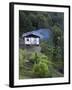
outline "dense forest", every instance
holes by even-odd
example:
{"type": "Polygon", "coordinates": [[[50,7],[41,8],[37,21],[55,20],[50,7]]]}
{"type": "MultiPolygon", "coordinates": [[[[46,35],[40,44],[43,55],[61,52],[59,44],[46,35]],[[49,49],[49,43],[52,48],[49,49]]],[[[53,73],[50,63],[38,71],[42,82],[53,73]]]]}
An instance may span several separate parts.
{"type": "Polygon", "coordinates": [[[63,22],[64,23],[63,21],[64,17],[63,13],[49,12],[39,12],[35,11],[37,12],[33,11],[19,11],[19,23],[20,27],[19,25],[20,29],[20,35],[22,35],[22,33],[29,31],[35,30],[41,28],[51,28],[51,29],[55,27],[56,28],[58,28],[62,30],[63,31],[64,26],[63,22]]]}
{"type": "Polygon", "coordinates": [[[19,53],[19,77],[20,79],[29,78],[36,78],[53,77],[60,77],[64,76],[64,13],[58,12],[48,12],[32,11],[19,11],[19,36],[21,39],[22,34],[28,32],[35,30],[42,29],[40,28],[45,29],[50,29],[51,33],[52,31],[52,37],[51,35],[50,39],[46,40],[41,40],[40,45],[41,51],[39,52],[34,52],[36,51],[30,52],[26,52],[28,51],[24,48],[20,48],[19,53]]]}

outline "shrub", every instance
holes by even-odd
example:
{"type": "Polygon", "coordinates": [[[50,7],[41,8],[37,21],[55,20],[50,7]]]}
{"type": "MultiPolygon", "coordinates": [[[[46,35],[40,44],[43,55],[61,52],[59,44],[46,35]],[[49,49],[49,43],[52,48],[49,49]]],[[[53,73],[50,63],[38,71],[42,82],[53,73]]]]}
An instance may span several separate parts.
{"type": "Polygon", "coordinates": [[[40,62],[39,63],[34,65],[32,72],[34,77],[39,77],[40,78],[47,77],[48,73],[48,65],[46,63],[40,62]]]}
{"type": "Polygon", "coordinates": [[[20,67],[23,67],[26,57],[26,50],[22,49],[20,49],[19,52],[19,63],[20,67]]]}
{"type": "Polygon", "coordinates": [[[33,53],[33,54],[32,58],[33,56],[32,60],[34,61],[33,70],[32,68],[32,73],[33,77],[41,77],[39,78],[43,77],[47,77],[48,73],[48,60],[47,56],[43,55],[45,54],[39,53],[33,53]]]}
{"type": "Polygon", "coordinates": [[[39,63],[41,61],[47,63],[48,63],[48,57],[45,55],[41,53],[35,53],[37,52],[33,53],[32,54],[30,58],[30,61],[34,63],[39,63]]]}

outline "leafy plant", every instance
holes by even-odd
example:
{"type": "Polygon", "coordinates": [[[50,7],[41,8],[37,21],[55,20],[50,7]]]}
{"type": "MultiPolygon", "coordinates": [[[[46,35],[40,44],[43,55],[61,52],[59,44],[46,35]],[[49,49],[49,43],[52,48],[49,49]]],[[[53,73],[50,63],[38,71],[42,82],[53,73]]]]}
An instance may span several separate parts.
{"type": "Polygon", "coordinates": [[[21,68],[24,64],[26,56],[26,51],[21,49],[19,51],[19,62],[21,68]]]}
{"type": "Polygon", "coordinates": [[[48,65],[46,63],[40,62],[39,63],[34,65],[32,72],[34,77],[38,77],[42,78],[43,77],[47,77],[48,73],[48,65]]]}

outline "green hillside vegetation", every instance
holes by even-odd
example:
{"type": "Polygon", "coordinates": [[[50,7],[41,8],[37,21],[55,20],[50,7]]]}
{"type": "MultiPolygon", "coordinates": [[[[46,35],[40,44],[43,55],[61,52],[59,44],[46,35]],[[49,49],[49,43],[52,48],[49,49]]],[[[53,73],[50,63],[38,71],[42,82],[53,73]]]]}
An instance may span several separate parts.
{"type": "Polygon", "coordinates": [[[61,76],[62,78],[63,74],[58,71],[58,65],[55,64],[47,58],[49,57],[47,56],[42,53],[33,52],[29,53],[25,50],[21,49],[20,50],[19,65],[19,70],[20,70],[19,74],[19,78],[21,79],[30,78],[41,78],[52,77],[56,77],[61,76]],[[56,68],[57,66],[57,70],[56,68]],[[31,56],[28,56],[29,55],[31,56]]]}
{"type": "Polygon", "coordinates": [[[40,12],[36,11],[21,11],[20,9],[19,14],[19,27],[20,33],[19,31],[20,35],[19,33],[20,37],[24,32],[35,30],[41,28],[53,28],[55,25],[58,26],[62,31],[64,27],[64,21],[63,23],[64,19],[64,14],[60,12],[61,13],[51,12],[42,12],[38,11],[40,12]]]}
{"type": "Polygon", "coordinates": [[[37,78],[58,77],[63,77],[64,75],[64,15],[63,13],[49,12],[39,12],[35,11],[37,12],[31,11],[19,11],[19,37],[21,37],[24,32],[30,31],[42,28],[50,28],[50,29],[52,33],[52,37],[47,40],[41,40],[40,43],[41,50],[42,51],[38,52],[33,51],[29,52],[28,49],[24,49],[20,48],[19,51],[19,79],[37,78]]]}

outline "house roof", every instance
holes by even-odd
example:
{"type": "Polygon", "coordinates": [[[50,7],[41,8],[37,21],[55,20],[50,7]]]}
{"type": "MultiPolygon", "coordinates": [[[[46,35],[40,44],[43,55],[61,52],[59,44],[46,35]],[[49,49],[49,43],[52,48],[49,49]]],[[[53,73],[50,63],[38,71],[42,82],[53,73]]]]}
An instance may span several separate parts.
{"type": "Polygon", "coordinates": [[[38,38],[36,37],[41,38],[39,36],[32,34],[30,34],[23,37],[35,37],[38,38]]]}
{"type": "Polygon", "coordinates": [[[24,37],[39,37],[39,38],[41,37],[36,34],[32,32],[28,32],[26,33],[25,33],[21,36],[24,37]]]}
{"type": "Polygon", "coordinates": [[[50,39],[48,38],[52,36],[52,33],[50,29],[49,28],[45,29],[46,28],[41,28],[39,29],[28,32],[22,34],[22,37],[27,37],[31,35],[38,37],[40,37],[40,39],[50,39]]]}

